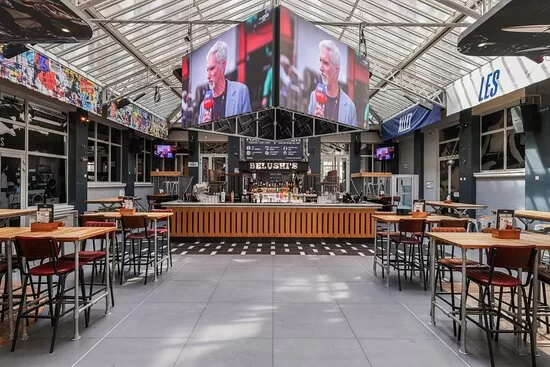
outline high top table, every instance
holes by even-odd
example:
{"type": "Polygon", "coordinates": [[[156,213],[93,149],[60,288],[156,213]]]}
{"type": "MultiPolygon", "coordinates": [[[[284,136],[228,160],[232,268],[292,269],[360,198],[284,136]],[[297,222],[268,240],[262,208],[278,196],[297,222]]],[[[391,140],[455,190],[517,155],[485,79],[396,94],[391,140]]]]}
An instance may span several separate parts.
{"type": "MultiPolygon", "coordinates": [[[[436,292],[435,275],[431,279],[431,322],[435,327],[435,307],[441,310],[449,317],[460,323],[461,327],[461,333],[460,338],[461,345],[459,351],[464,354],[467,354],[466,340],[466,329],[467,325],[466,312],[466,300],[467,296],[466,291],[466,269],[467,251],[475,249],[487,249],[493,246],[503,246],[534,245],[538,249],[533,268],[533,283],[538,285],[538,272],[539,254],[540,250],[546,250],[550,249],[550,236],[536,233],[522,232],[519,240],[513,239],[503,239],[493,238],[491,234],[487,233],[467,233],[445,232],[429,232],[427,234],[432,240],[455,246],[461,249],[462,257],[462,266],[461,273],[462,279],[461,294],[460,317],[458,318],[438,304],[436,300],[436,292]]],[[[430,266],[432,274],[435,274],[436,253],[435,248],[437,247],[433,244],[430,248],[430,255],[432,260],[430,266]]],[[[519,333],[516,337],[517,348],[519,353],[523,353],[523,339],[519,333]]],[[[539,286],[533,287],[533,305],[538,305],[539,290],[539,286]]],[[[533,321],[532,326],[533,340],[536,349],[536,340],[537,322],[533,321]]],[[[522,299],[518,296],[518,313],[521,317],[522,309],[522,299]]],[[[533,307],[531,319],[537,320],[537,307],[533,307]]]]}
{"type": "MultiPolygon", "coordinates": [[[[377,264],[386,270],[387,274],[386,281],[386,287],[389,287],[390,261],[390,225],[399,223],[400,220],[405,219],[415,219],[410,215],[380,214],[376,214],[371,217],[375,220],[374,231],[374,250],[373,271],[376,276],[377,270],[376,266],[377,264]],[[378,261],[377,248],[378,250],[377,242],[378,238],[377,233],[377,222],[386,223],[387,227],[387,235],[386,242],[387,246],[386,251],[386,264],[384,264],[383,260],[378,261]]],[[[468,221],[468,218],[458,218],[442,215],[429,215],[425,218],[417,218],[420,219],[424,219],[428,224],[430,230],[434,224],[437,224],[443,221],[468,221]]],[[[432,276],[433,272],[429,275],[432,276]]]]}
{"type": "MultiPolygon", "coordinates": [[[[157,281],[157,267],[159,261],[157,257],[158,240],[157,229],[158,220],[162,220],[167,219],[167,231],[168,251],[170,251],[170,222],[169,218],[175,213],[169,212],[138,212],[134,214],[124,214],[126,216],[143,216],[150,220],[154,221],[154,280],[157,281]]],[[[88,213],[81,215],[85,217],[86,215],[93,216],[100,215],[109,220],[120,221],[123,214],[119,213],[121,212],[111,211],[113,212],[88,213]]],[[[161,264],[169,256],[169,252],[167,257],[160,259],[161,264]]],[[[121,274],[123,277],[123,270],[121,274]]]]}
{"type": "MultiPolygon", "coordinates": [[[[91,199],[84,202],[87,204],[98,204],[103,209],[107,211],[113,211],[117,206],[121,206],[125,198],[101,198],[99,199],[91,199]]],[[[134,206],[138,206],[145,210],[139,202],[142,199],[139,197],[132,197],[125,197],[130,198],[134,201],[134,206]]]]}
{"type": "Polygon", "coordinates": [[[10,218],[25,216],[36,214],[37,210],[35,209],[0,209],[0,227],[4,227],[8,222],[10,218]]]}
{"type": "MultiPolygon", "coordinates": [[[[0,229],[0,241],[10,242],[7,248],[11,248],[13,242],[16,236],[27,236],[37,238],[53,238],[60,243],[75,242],[75,254],[74,258],[76,270],[79,266],[79,252],[82,241],[105,234],[107,243],[108,243],[110,233],[115,231],[116,227],[62,227],[54,231],[42,232],[31,232],[30,227],[4,227],[0,229]]],[[[79,313],[90,307],[100,299],[106,297],[106,315],[110,315],[111,296],[109,286],[105,286],[105,292],[99,295],[84,307],[79,307],[79,298],[78,294],[79,286],[79,272],[75,270],[74,281],[74,302],[73,317],[74,327],[73,340],[80,339],[78,320],[79,313]]],[[[13,321],[13,290],[11,280],[8,284],[8,300],[9,338],[12,338],[14,329],[13,321]]],[[[110,278],[110,267],[106,263],[105,277],[107,283],[110,278]]],[[[10,271],[12,266],[11,250],[7,261],[10,271]]],[[[26,339],[26,323],[22,323],[23,327],[23,334],[22,339],[26,339]]],[[[109,246],[105,246],[106,250],[106,259],[109,260],[109,246]]]]}
{"type": "Polygon", "coordinates": [[[529,210],[514,210],[514,216],[520,220],[524,225],[527,231],[529,224],[531,224],[535,221],[550,222],[550,212],[539,211],[529,210]]]}
{"type": "Polygon", "coordinates": [[[458,203],[454,202],[450,203],[446,203],[443,201],[426,201],[425,204],[432,207],[436,210],[446,208],[444,209],[449,209],[459,216],[462,216],[466,214],[468,210],[482,210],[487,208],[487,205],[477,204],[458,203]]]}

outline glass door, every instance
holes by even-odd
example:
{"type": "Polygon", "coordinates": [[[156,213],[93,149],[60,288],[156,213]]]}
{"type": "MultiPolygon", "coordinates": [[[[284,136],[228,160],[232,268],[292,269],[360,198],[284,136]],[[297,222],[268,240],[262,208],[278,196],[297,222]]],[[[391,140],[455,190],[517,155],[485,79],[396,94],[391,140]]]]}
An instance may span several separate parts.
{"type": "MultiPolygon", "coordinates": [[[[13,155],[6,153],[1,153],[0,158],[0,208],[5,209],[19,209],[28,207],[25,201],[27,195],[27,190],[25,170],[23,167],[23,155],[13,155]]],[[[33,198],[29,197],[29,201],[35,197],[42,203],[44,199],[45,188],[37,188],[28,191],[33,193],[33,198]]],[[[19,226],[20,222],[19,218],[11,218],[8,226],[19,226]]],[[[35,202],[30,205],[36,205],[35,202]]]]}
{"type": "Polygon", "coordinates": [[[399,208],[403,209],[412,210],[413,202],[413,178],[411,176],[397,177],[397,186],[396,188],[397,192],[397,196],[400,196],[399,208]]]}
{"type": "Polygon", "coordinates": [[[200,177],[202,178],[202,182],[220,181],[223,176],[224,180],[225,178],[223,174],[227,173],[227,164],[226,166],[227,159],[227,155],[201,155],[201,163],[200,170],[201,168],[200,177]],[[211,177],[209,179],[209,173],[211,177]]]}
{"type": "Polygon", "coordinates": [[[322,189],[323,192],[331,192],[335,191],[342,192],[349,192],[349,160],[347,156],[341,155],[322,155],[321,177],[322,189]]]}

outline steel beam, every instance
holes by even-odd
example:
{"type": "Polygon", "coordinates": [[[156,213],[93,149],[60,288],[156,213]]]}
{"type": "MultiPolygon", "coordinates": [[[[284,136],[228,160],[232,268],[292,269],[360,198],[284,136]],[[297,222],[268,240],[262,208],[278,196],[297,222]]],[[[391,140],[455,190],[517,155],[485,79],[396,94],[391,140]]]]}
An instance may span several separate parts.
{"type": "Polygon", "coordinates": [[[434,1],[442,4],[456,11],[458,11],[474,19],[479,19],[481,16],[481,14],[471,8],[458,3],[452,0],[432,0],[434,1]]]}
{"type": "MultiPolygon", "coordinates": [[[[218,24],[229,25],[235,25],[243,23],[239,20],[232,20],[216,19],[182,20],[168,19],[164,20],[146,19],[137,19],[105,18],[93,18],[89,20],[91,23],[102,24],[162,24],[185,25],[214,25],[218,24]]],[[[464,28],[472,25],[468,23],[450,22],[449,23],[443,22],[336,22],[310,21],[312,24],[325,26],[344,27],[427,27],[460,28],[464,28]]]]}

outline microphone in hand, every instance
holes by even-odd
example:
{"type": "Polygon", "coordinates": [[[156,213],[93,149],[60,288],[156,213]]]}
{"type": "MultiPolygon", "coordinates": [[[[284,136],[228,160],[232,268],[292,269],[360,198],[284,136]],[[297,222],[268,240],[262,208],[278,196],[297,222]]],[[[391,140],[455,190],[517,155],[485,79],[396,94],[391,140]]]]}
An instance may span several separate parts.
{"type": "Polygon", "coordinates": [[[317,104],[316,109],[315,107],[314,115],[321,118],[325,117],[325,105],[327,101],[326,87],[323,83],[318,83],[316,88],[315,91],[315,97],[317,104]]]}
{"type": "Polygon", "coordinates": [[[204,103],[204,108],[208,110],[212,109],[214,104],[214,101],[213,94],[212,90],[208,90],[205,92],[204,103]]]}

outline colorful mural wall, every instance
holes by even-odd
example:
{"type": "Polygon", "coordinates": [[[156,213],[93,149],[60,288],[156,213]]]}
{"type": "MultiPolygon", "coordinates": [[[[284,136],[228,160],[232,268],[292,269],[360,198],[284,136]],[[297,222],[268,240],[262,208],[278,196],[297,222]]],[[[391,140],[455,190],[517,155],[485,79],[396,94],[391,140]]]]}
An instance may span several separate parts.
{"type": "Polygon", "coordinates": [[[112,102],[109,106],[107,116],[107,118],[132,129],[137,130],[155,137],[162,139],[166,139],[168,136],[168,125],[164,120],[133,104],[130,104],[120,109],[116,107],[116,103],[112,102]]]}
{"type": "Polygon", "coordinates": [[[96,114],[101,114],[101,87],[57,62],[33,50],[29,50],[21,54],[10,59],[4,58],[3,54],[0,50],[0,77],[56,99],[96,114]]]}
{"type": "MultiPolygon", "coordinates": [[[[0,77],[66,103],[98,115],[102,115],[102,105],[101,100],[102,88],[79,74],[55,61],[33,50],[28,51],[9,59],[4,58],[0,45],[0,77]]],[[[107,118],[128,127],[164,140],[168,135],[168,124],[161,118],[146,111],[137,105],[131,104],[119,110],[113,102],[108,108],[107,118]]]]}

